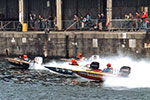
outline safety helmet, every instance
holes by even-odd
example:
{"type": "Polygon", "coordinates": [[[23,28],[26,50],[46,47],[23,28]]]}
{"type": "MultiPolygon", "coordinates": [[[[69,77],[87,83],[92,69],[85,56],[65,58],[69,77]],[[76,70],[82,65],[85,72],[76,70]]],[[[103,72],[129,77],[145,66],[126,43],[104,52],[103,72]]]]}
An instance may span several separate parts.
{"type": "Polygon", "coordinates": [[[81,58],[82,56],[81,52],[80,54],[79,52],[78,57],[81,58]]]}
{"type": "Polygon", "coordinates": [[[111,67],[111,64],[109,63],[108,62],[107,67],[111,67]]]}
{"type": "Polygon", "coordinates": [[[72,59],[72,62],[76,62],[76,60],[74,59],[72,59]]]}
{"type": "Polygon", "coordinates": [[[27,58],[27,55],[24,55],[23,57],[24,59],[27,58]]]}

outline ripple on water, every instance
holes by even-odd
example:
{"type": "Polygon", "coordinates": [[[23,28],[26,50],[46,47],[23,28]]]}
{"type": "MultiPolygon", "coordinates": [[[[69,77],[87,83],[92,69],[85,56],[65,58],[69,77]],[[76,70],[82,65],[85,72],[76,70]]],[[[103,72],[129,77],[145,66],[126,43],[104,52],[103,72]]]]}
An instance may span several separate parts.
{"type": "Polygon", "coordinates": [[[6,61],[1,60],[0,63],[0,87],[1,85],[0,94],[0,100],[149,100],[150,96],[150,89],[138,89],[120,90],[116,90],[109,88],[103,87],[103,84],[100,83],[79,81],[78,78],[62,76],[53,74],[48,71],[27,70],[20,69],[15,66],[13,66],[9,65],[6,61]]]}

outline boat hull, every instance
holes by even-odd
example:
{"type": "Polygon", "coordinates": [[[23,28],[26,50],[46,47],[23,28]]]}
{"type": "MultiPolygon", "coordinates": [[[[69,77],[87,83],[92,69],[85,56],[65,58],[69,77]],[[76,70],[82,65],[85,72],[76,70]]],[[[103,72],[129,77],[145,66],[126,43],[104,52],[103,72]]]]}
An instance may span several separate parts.
{"type": "Polygon", "coordinates": [[[78,70],[73,70],[73,72],[82,77],[89,79],[95,80],[104,81],[104,76],[119,77],[117,76],[122,77],[128,77],[129,73],[130,75],[131,69],[129,66],[124,66],[120,68],[120,71],[118,75],[117,75],[111,73],[107,73],[97,70],[88,70],[84,71],[78,70]]]}
{"type": "Polygon", "coordinates": [[[13,65],[15,66],[19,66],[20,68],[27,69],[29,68],[30,62],[22,60],[23,59],[13,58],[7,58],[8,62],[13,65]]]}
{"type": "Polygon", "coordinates": [[[76,71],[74,70],[73,72],[82,77],[88,79],[96,80],[101,81],[103,81],[103,76],[105,75],[101,72],[87,71],[76,71]]]}
{"type": "Polygon", "coordinates": [[[46,66],[45,65],[46,68],[56,73],[66,75],[73,75],[73,71],[69,69],[61,68],[54,67],[46,66]]]}

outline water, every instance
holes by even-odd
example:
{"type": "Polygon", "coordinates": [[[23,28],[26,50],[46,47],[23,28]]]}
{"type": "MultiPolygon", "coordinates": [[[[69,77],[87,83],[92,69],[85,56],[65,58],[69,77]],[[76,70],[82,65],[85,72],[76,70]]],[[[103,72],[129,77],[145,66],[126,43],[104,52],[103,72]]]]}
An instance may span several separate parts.
{"type": "MultiPolygon", "coordinates": [[[[78,80],[82,80],[83,79],[79,78],[58,75],[48,72],[50,71],[38,70],[24,70],[11,65],[5,60],[2,57],[0,60],[0,87],[1,85],[0,92],[0,100],[149,100],[150,98],[150,83],[149,72],[150,66],[149,68],[150,63],[149,62],[144,60],[140,60],[136,61],[130,58],[126,57],[115,57],[111,58],[102,58],[99,60],[101,63],[101,68],[103,69],[109,61],[115,69],[116,73],[122,65],[127,65],[131,67],[132,69],[129,78],[121,79],[116,78],[118,77],[108,78],[106,79],[104,83],[98,83],[86,81],[78,82],[78,80]]],[[[50,63],[56,64],[58,64],[54,62],[50,63]]]]}

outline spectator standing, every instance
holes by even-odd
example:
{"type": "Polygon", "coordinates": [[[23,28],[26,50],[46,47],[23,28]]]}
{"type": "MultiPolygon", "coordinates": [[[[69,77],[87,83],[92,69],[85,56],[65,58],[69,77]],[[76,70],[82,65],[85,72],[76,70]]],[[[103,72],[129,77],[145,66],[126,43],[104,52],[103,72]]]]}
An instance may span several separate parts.
{"type": "Polygon", "coordinates": [[[99,31],[102,31],[102,25],[101,14],[98,14],[98,23],[99,31]]]}
{"type": "Polygon", "coordinates": [[[133,16],[130,12],[129,14],[129,19],[128,26],[131,30],[133,27],[133,23],[134,25],[133,20],[133,16]]]}
{"type": "Polygon", "coordinates": [[[124,15],[125,20],[122,28],[129,28],[129,24],[128,26],[129,20],[129,15],[127,14],[124,15]]]}
{"type": "Polygon", "coordinates": [[[54,20],[54,30],[55,30],[59,29],[57,27],[57,17],[55,15],[54,20]]]}
{"type": "Polygon", "coordinates": [[[81,17],[80,19],[81,29],[84,29],[84,24],[83,19],[85,18],[81,17]]]}
{"type": "Polygon", "coordinates": [[[83,17],[84,28],[87,28],[87,18],[85,17],[83,17]]]}
{"type": "Polygon", "coordinates": [[[49,16],[48,18],[49,28],[53,28],[54,26],[54,20],[52,16],[49,16]]]}
{"type": "Polygon", "coordinates": [[[44,29],[45,29],[46,24],[45,23],[45,19],[41,17],[41,28],[44,29]]]}
{"type": "Polygon", "coordinates": [[[105,14],[101,13],[101,17],[102,25],[102,30],[105,29],[106,24],[106,20],[104,15],[105,14]]]}
{"type": "Polygon", "coordinates": [[[140,31],[141,25],[141,17],[139,13],[140,12],[136,12],[137,25],[137,31],[140,31]]]}
{"type": "Polygon", "coordinates": [[[125,20],[129,20],[129,15],[127,14],[123,15],[125,16],[125,20]]]}
{"type": "Polygon", "coordinates": [[[19,22],[17,27],[17,31],[21,32],[22,30],[22,26],[21,22],[19,22]]]}
{"type": "Polygon", "coordinates": [[[40,30],[41,26],[42,26],[41,23],[42,18],[41,15],[39,15],[35,23],[36,23],[36,29],[39,30],[40,30]]]}
{"type": "Polygon", "coordinates": [[[33,24],[35,29],[35,23],[37,19],[37,18],[36,14],[33,14],[33,24]]]}
{"type": "Polygon", "coordinates": [[[86,17],[87,21],[87,26],[90,27],[92,22],[91,19],[91,17],[88,13],[86,17]]]}
{"type": "Polygon", "coordinates": [[[29,21],[30,25],[30,28],[33,29],[34,29],[34,23],[33,16],[30,12],[29,17],[29,19],[30,23],[29,21]]]}
{"type": "Polygon", "coordinates": [[[49,23],[47,19],[45,17],[44,21],[45,25],[45,28],[49,28],[49,23]]]}
{"type": "Polygon", "coordinates": [[[144,10],[142,17],[144,30],[147,31],[147,25],[148,17],[148,13],[145,11],[144,10]]]}
{"type": "Polygon", "coordinates": [[[74,22],[76,22],[76,30],[79,29],[79,18],[75,13],[74,17],[73,21],[74,19],[74,22]]]}

